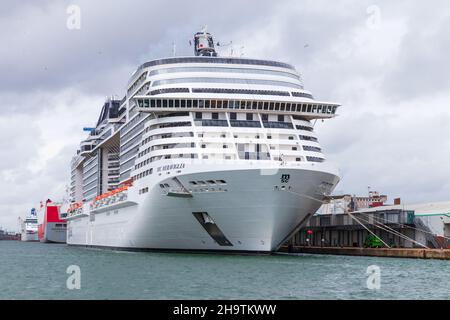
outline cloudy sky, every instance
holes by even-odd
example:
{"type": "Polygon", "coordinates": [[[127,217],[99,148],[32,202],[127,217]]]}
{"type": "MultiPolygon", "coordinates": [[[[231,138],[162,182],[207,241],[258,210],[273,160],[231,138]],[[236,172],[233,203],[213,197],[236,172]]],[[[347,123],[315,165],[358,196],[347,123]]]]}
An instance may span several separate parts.
{"type": "Polygon", "coordinates": [[[30,208],[46,198],[57,199],[62,197],[69,178],[69,162],[84,134],[81,128],[94,124],[106,96],[114,94],[122,97],[129,77],[139,64],[152,59],[172,55],[172,43],[176,44],[177,55],[192,54],[187,41],[205,24],[217,40],[225,43],[233,40],[234,55],[281,60],[295,65],[303,75],[305,85],[318,99],[341,102],[340,117],[315,125],[327,157],[341,168],[342,180],[337,189],[338,193],[367,194],[367,186],[387,194],[391,200],[399,195],[407,203],[450,200],[450,33],[450,5],[447,0],[417,1],[330,1],[246,1],[239,0],[215,1],[98,0],[90,1],[1,0],[0,23],[0,149],[0,226],[18,230],[17,217],[26,215],[30,208]],[[71,4],[80,8],[80,29],[67,28],[73,26],[71,4]]]}

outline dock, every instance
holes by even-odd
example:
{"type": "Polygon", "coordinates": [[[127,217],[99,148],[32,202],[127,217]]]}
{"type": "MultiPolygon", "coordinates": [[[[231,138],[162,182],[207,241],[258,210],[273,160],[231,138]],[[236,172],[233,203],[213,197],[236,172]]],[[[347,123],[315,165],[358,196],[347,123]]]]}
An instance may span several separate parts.
{"type": "Polygon", "coordinates": [[[306,246],[283,246],[280,250],[280,252],[314,254],[337,255],[382,257],[406,258],[427,259],[450,260],[450,249],[433,249],[411,248],[373,248],[351,247],[328,247],[306,246]]]}

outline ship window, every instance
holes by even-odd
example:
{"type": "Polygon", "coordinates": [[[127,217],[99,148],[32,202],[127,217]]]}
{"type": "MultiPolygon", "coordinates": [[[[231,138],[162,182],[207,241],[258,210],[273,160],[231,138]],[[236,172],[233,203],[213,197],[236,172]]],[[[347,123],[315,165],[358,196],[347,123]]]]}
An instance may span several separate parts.
{"type": "Polygon", "coordinates": [[[219,119],[219,114],[217,113],[212,113],[212,119],[216,119],[215,120],[219,119]]]}
{"type": "Polygon", "coordinates": [[[297,150],[297,147],[292,147],[292,150],[295,151],[297,150]]]}
{"type": "Polygon", "coordinates": [[[226,184],[226,181],[224,180],[217,180],[215,181],[219,184],[226,184]]]}
{"type": "Polygon", "coordinates": [[[167,100],[162,100],[162,106],[163,108],[167,108],[167,100]]]}
{"type": "Polygon", "coordinates": [[[208,183],[214,185],[216,184],[214,180],[207,180],[208,183]]]}
{"type": "Polygon", "coordinates": [[[231,114],[230,112],[230,120],[236,120],[237,118],[237,117],[236,113],[232,112],[231,114]]]}
{"type": "Polygon", "coordinates": [[[319,140],[316,138],[311,136],[307,136],[301,135],[299,136],[300,140],[311,141],[313,141],[317,142],[319,140]]]}
{"type": "Polygon", "coordinates": [[[251,121],[253,120],[253,114],[249,113],[247,113],[246,116],[246,120],[251,121]]]}
{"type": "Polygon", "coordinates": [[[269,108],[270,110],[274,110],[274,103],[272,102],[270,102],[270,107],[269,108]]]}
{"type": "Polygon", "coordinates": [[[322,158],[308,156],[306,157],[308,161],[313,162],[324,162],[324,159],[322,158]]]}
{"type": "Polygon", "coordinates": [[[151,108],[154,108],[155,106],[155,100],[152,99],[150,102],[151,108]]]}
{"type": "Polygon", "coordinates": [[[280,122],[284,122],[284,115],[278,115],[278,121],[280,122]]]}
{"type": "Polygon", "coordinates": [[[158,185],[160,186],[160,188],[164,189],[164,185],[162,184],[158,185]]]}
{"type": "Polygon", "coordinates": [[[205,100],[205,108],[208,108],[209,110],[210,106],[210,100],[205,100]]]}
{"type": "Polygon", "coordinates": [[[264,110],[268,110],[269,104],[268,102],[264,102],[264,110]]]}
{"type": "Polygon", "coordinates": [[[293,82],[279,81],[272,80],[250,79],[226,78],[214,78],[200,77],[198,78],[182,78],[170,79],[158,80],[153,82],[152,87],[154,87],[168,84],[189,83],[223,83],[246,84],[257,84],[262,85],[281,86],[291,88],[299,89],[303,89],[302,85],[291,83],[293,82]]]}
{"type": "Polygon", "coordinates": [[[264,121],[268,121],[268,115],[266,114],[262,114],[262,120],[264,121]]]}
{"type": "Polygon", "coordinates": [[[167,188],[171,187],[168,185],[170,184],[165,183],[164,186],[167,188]]]}
{"type": "Polygon", "coordinates": [[[193,185],[197,185],[198,184],[194,181],[190,181],[189,183],[193,185]]]}

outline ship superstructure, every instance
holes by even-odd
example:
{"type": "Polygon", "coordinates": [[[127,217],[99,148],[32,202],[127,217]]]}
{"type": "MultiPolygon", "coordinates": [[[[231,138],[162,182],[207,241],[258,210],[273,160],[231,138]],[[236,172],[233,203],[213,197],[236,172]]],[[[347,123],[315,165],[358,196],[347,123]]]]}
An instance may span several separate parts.
{"type": "Polygon", "coordinates": [[[335,103],[318,101],[304,88],[300,75],[292,65],[276,61],[226,57],[218,57],[210,33],[202,32],[194,35],[195,56],[166,58],[146,62],[136,70],[129,81],[125,97],[121,100],[109,99],[103,107],[96,126],[81,144],[77,154],[72,160],[71,205],[67,213],[68,227],[68,243],[78,245],[154,249],[249,251],[268,252],[275,250],[292,234],[301,227],[320,206],[323,199],[329,195],[339,180],[337,170],[325,159],[312,123],[316,120],[333,118],[339,105],[335,103]]]}

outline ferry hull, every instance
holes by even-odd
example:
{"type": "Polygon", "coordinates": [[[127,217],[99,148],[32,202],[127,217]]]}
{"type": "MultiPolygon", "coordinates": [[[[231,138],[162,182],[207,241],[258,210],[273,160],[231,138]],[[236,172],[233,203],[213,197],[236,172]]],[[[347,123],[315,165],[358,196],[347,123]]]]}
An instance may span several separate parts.
{"type": "Polygon", "coordinates": [[[159,184],[173,183],[173,176],[159,181],[149,188],[149,192],[135,195],[137,205],[89,215],[68,221],[68,244],[75,245],[138,249],[182,250],[259,252],[269,252],[276,251],[292,233],[306,223],[310,215],[314,214],[320,206],[323,195],[322,185],[327,185],[329,193],[339,181],[337,175],[331,172],[295,169],[280,169],[274,174],[267,174],[256,169],[248,170],[206,171],[175,176],[185,186],[191,186],[190,181],[224,180],[226,184],[208,188],[195,187],[190,196],[182,193],[170,192],[161,188],[159,184]]]}
{"type": "Polygon", "coordinates": [[[67,228],[66,221],[60,218],[59,211],[59,205],[54,204],[50,202],[47,202],[45,207],[44,214],[44,219],[43,224],[39,225],[39,238],[40,242],[49,243],[66,243],[67,239],[67,228]]]}
{"type": "Polygon", "coordinates": [[[66,243],[67,239],[67,228],[60,223],[47,223],[42,237],[39,241],[46,243],[66,243]]]}
{"type": "Polygon", "coordinates": [[[28,242],[37,242],[39,241],[38,234],[37,232],[33,233],[22,233],[21,236],[21,241],[28,242]]]}

